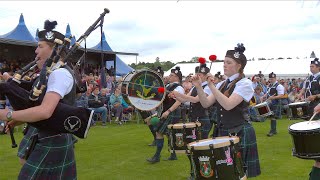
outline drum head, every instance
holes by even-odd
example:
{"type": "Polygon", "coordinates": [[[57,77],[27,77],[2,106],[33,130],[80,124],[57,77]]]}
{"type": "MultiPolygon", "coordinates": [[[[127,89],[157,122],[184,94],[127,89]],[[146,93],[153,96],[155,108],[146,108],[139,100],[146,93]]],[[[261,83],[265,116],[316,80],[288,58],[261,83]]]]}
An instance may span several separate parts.
{"type": "Polygon", "coordinates": [[[200,122],[192,123],[194,122],[190,122],[188,123],[184,123],[170,124],[167,126],[170,130],[171,128],[176,129],[183,129],[184,127],[189,128],[193,128],[198,126],[199,128],[201,125],[201,123],[200,122]]]}
{"type": "Polygon", "coordinates": [[[320,120],[315,120],[317,121],[306,121],[293,124],[289,127],[289,130],[298,131],[311,131],[315,129],[319,129],[320,127],[320,120]]]}
{"type": "Polygon", "coordinates": [[[263,103],[258,104],[253,107],[259,108],[260,107],[267,106],[269,104],[267,102],[263,102],[263,103]]]}
{"type": "Polygon", "coordinates": [[[232,137],[226,136],[222,136],[224,137],[218,137],[214,139],[207,139],[201,140],[197,142],[193,142],[188,144],[188,148],[190,151],[192,146],[194,149],[195,150],[205,150],[210,149],[210,146],[208,145],[212,144],[214,149],[223,147],[231,145],[230,143],[230,139],[231,141],[232,139],[235,144],[239,142],[239,137],[235,136],[230,136],[232,137]]]}
{"type": "Polygon", "coordinates": [[[137,71],[132,74],[128,75],[124,78],[123,86],[125,86],[125,93],[130,104],[136,108],[143,111],[149,111],[154,109],[161,105],[165,97],[165,92],[159,92],[159,88],[165,88],[165,86],[163,80],[156,72],[149,70],[139,70],[141,71],[137,71]]]}
{"type": "Polygon", "coordinates": [[[308,103],[306,102],[293,102],[295,103],[290,103],[289,106],[301,105],[306,104],[308,103]]]}

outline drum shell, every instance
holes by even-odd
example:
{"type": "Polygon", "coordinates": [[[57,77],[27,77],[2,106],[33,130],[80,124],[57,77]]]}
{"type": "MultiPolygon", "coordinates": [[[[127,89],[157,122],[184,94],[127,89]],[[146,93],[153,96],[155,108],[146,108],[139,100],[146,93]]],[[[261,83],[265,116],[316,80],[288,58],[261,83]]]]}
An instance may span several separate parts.
{"type": "Polygon", "coordinates": [[[297,119],[299,118],[304,119],[308,119],[308,103],[298,104],[297,104],[292,103],[288,105],[290,110],[290,118],[293,119],[297,119]]]}
{"type": "Polygon", "coordinates": [[[177,128],[173,125],[171,124],[168,125],[169,133],[169,140],[168,138],[170,151],[171,152],[175,151],[177,153],[188,153],[187,148],[187,144],[199,140],[201,140],[201,132],[200,128],[201,124],[199,123],[187,123],[190,124],[188,125],[193,124],[192,127],[189,127],[183,126],[183,123],[179,123],[174,125],[182,125],[181,126],[177,128]]]}
{"type": "Polygon", "coordinates": [[[315,129],[311,130],[294,130],[289,127],[289,134],[291,135],[292,139],[293,146],[294,146],[292,150],[292,155],[302,159],[320,159],[320,144],[316,142],[318,142],[320,138],[320,128],[315,129]]]}
{"type": "Polygon", "coordinates": [[[272,115],[273,113],[270,108],[267,102],[262,102],[264,103],[261,103],[255,106],[254,107],[257,112],[258,115],[262,117],[266,117],[272,115]]]}
{"type": "MultiPolygon", "coordinates": [[[[232,159],[231,150],[230,146],[226,146],[217,148],[213,148],[212,151],[208,146],[208,150],[194,150],[191,145],[191,157],[193,165],[193,170],[195,174],[197,180],[207,179],[212,180],[230,179],[235,180],[240,179],[242,180],[247,178],[243,170],[243,165],[240,153],[239,153],[232,159]],[[202,163],[200,159],[203,158],[210,158],[209,160],[212,172],[207,174],[212,177],[204,176],[206,175],[203,171],[203,167],[202,163]]],[[[238,144],[234,144],[234,148],[239,152],[240,148],[238,144]]],[[[212,140],[211,138],[207,140],[212,140]]]]}

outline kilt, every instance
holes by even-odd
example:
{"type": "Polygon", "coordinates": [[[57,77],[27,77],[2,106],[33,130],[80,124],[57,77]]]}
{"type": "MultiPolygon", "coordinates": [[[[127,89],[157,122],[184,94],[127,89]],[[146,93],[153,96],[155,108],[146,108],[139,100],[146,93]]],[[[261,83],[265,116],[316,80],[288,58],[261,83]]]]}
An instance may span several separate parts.
{"type": "Polygon", "coordinates": [[[26,148],[29,147],[32,141],[32,136],[38,133],[38,130],[35,128],[29,125],[28,124],[28,128],[26,133],[21,141],[19,145],[17,156],[22,159],[24,159],[26,154],[26,148]]]}
{"type": "Polygon", "coordinates": [[[168,131],[167,125],[168,126],[170,124],[175,124],[179,122],[181,118],[181,112],[180,108],[179,108],[174,111],[170,113],[169,114],[167,118],[165,119],[161,119],[161,121],[156,125],[155,130],[157,132],[162,134],[166,134],[168,131]]]}
{"type": "MultiPolygon", "coordinates": [[[[253,177],[257,176],[261,174],[260,164],[259,160],[257,144],[255,131],[253,127],[250,123],[246,122],[245,123],[242,128],[238,134],[238,135],[240,139],[240,144],[242,160],[245,166],[247,167],[246,172],[247,177],[253,177]]],[[[217,130],[219,131],[219,136],[228,136],[229,134],[228,130],[219,128],[221,129],[217,130]]]]}
{"type": "Polygon", "coordinates": [[[281,119],[281,115],[282,109],[281,99],[276,99],[278,100],[272,100],[271,103],[268,103],[269,106],[271,111],[275,114],[274,115],[270,116],[276,119],[281,119]]]}
{"type": "Polygon", "coordinates": [[[19,180],[34,179],[43,179],[50,180],[48,179],[57,180],[70,180],[77,179],[75,158],[73,146],[74,142],[71,134],[59,134],[51,136],[45,137],[41,136],[40,132],[39,138],[32,152],[27,161],[23,166],[18,177],[19,180]]]}

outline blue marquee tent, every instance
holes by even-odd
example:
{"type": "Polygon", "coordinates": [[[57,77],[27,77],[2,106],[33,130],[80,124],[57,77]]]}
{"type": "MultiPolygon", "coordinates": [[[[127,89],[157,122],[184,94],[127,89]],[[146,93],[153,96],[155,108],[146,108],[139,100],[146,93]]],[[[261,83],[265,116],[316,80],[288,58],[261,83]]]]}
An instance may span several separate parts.
{"type": "MultiPolygon", "coordinates": [[[[124,75],[134,70],[134,69],[129,66],[126,64],[116,55],[116,66],[114,66],[113,61],[107,61],[106,64],[107,68],[109,69],[111,66],[116,67],[116,75],[124,75]]],[[[108,51],[113,52],[113,51],[107,42],[105,36],[104,32],[103,31],[102,37],[102,41],[98,43],[97,45],[89,49],[100,50],[101,50],[101,42],[102,42],[102,45],[103,51],[108,51]]]]}
{"type": "MultiPolygon", "coordinates": [[[[66,28],[65,38],[66,37],[68,38],[72,35],[69,23],[66,28]]],[[[70,47],[71,46],[76,42],[76,41],[75,37],[74,35],[71,39],[70,47]]]]}
{"type": "Polygon", "coordinates": [[[38,42],[36,40],[31,34],[25,24],[24,18],[22,13],[20,16],[19,22],[20,23],[16,26],[17,27],[8,33],[0,36],[0,38],[9,39],[17,40],[22,41],[38,42]]]}

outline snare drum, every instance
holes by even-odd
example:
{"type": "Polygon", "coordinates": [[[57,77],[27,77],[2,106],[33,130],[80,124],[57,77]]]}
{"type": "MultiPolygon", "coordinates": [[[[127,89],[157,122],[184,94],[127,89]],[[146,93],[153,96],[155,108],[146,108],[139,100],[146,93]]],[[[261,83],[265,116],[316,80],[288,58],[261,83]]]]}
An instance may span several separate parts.
{"type": "Polygon", "coordinates": [[[308,115],[308,103],[306,102],[294,102],[296,103],[291,103],[288,105],[290,109],[290,118],[295,119],[299,118],[306,119],[308,115]]]}
{"type": "Polygon", "coordinates": [[[239,151],[239,138],[235,136],[229,137],[228,135],[223,137],[218,137],[214,139],[205,139],[198,142],[193,142],[188,144],[188,148],[191,154],[192,168],[196,179],[226,180],[246,180],[247,178],[245,173],[243,169],[243,165],[241,155],[239,151]]]}
{"type": "Polygon", "coordinates": [[[315,120],[317,121],[306,121],[293,124],[289,127],[289,134],[291,134],[294,148],[293,146],[292,152],[293,156],[304,159],[320,159],[320,144],[318,143],[320,139],[320,120],[315,120]]]}
{"type": "Polygon", "coordinates": [[[186,153],[187,151],[187,144],[201,139],[201,134],[200,129],[201,123],[197,122],[196,123],[192,122],[188,122],[190,123],[184,123],[170,124],[167,126],[169,130],[169,144],[170,152],[182,153],[186,153]]]}
{"type": "Polygon", "coordinates": [[[271,111],[269,106],[267,102],[262,102],[264,103],[261,103],[257,105],[254,106],[254,107],[258,114],[258,116],[265,117],[272,115],[273,115],[273,112],[271,111]]]}
{"type": "Polygon", "coordinates": [[[162,78],[155,71],[149,70],[139,70],[134,72],[131,72],[124,77],[121,88],[122,93],[124,98],[127,103],[142,111],[149,111],[155,109],[160,106],[165,98],[165,91],[164,93],[157,91],[160,87],[164,88],[165,86],[162,78]]]}

